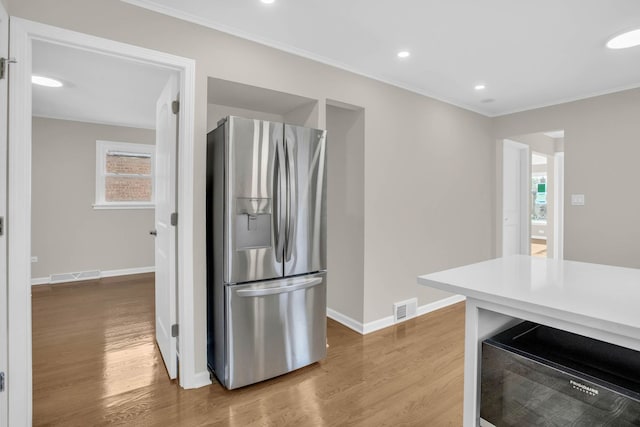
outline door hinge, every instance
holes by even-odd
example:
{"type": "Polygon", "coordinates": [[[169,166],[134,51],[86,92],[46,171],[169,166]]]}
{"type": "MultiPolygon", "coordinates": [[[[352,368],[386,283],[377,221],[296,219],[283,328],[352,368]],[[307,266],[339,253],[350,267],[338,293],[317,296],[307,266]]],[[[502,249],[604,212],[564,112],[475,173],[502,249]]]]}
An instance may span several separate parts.
{"type": "Polygon", "coordinates": [[[172,102],[172,110],[173,114],[178,114],[180,109],[180,104],[179,100],[176,100],[172,102]]]}
{"type": "Polygon", "coordinates": [[[13,63],[17,62],[15,58],[6,58],[2,57],[1,59],[0,57],[0,79],[4,79],[5,77],[6,72],[7,68],[7,64],[13,63]]]}
{"type": "Polygon", "coordinates": [[[171,336],[174,337],[178,337],[179,333],[179,325],[177,324],[173,324],[171,327],[171,336]]]}
{"type": "Polygon", "coordinates": [[[4,234],[4,217],[0,217],[0,236],[3,236],[4,234]]]}
{"type": "Polygon", "coordinates": [[[4,372],[0,372],[0,392],[4,392],[5,388],[5,374],[4,372]]]}
{"type": "Polygon", "coordinates": [[[179,213],[175,212],[173,213],[172,213],[170,218],[170,222],[172,226],[177,226],[178,224],[178,214],[179,213]]]}

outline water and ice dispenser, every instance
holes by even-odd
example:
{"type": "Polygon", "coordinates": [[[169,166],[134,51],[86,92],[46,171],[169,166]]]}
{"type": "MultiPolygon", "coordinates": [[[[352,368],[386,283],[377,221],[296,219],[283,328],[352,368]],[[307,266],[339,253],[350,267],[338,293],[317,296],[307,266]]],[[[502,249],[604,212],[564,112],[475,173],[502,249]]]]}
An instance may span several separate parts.
{"type": "Polygon", "coordinates": [[[236,198],[236,237],[235,246],[236,250],[242,250],[271,247],[272,207],[272,202],[271,198],[236,198]]]}

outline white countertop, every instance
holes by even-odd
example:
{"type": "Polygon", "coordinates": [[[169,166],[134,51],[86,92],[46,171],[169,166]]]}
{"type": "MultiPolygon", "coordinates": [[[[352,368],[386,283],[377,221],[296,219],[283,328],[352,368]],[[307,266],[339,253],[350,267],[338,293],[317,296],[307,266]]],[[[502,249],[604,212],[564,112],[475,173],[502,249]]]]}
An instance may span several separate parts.
{"type": "Polygon", "coordinates": [[[551,259],[521,255],[517,255],[482,262],[418,277],[418,283],[424,285],[476,299],[564,319],[577,323],[584,322],[598,328],[640,339],[640,269],[626,268],[570,261],[558,261],[551,259]]]}

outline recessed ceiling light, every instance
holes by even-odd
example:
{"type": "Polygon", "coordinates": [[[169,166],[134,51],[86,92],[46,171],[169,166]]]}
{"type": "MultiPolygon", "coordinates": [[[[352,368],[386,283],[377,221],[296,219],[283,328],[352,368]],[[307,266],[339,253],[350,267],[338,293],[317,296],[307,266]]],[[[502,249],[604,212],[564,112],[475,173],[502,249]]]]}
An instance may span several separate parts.
{"type": "Polygon", "coordinates": [[[400,58],[407,58],[412,54],[408,51],[405,50],[397,52],[397,56],[400,58]]]}
{"type": "Polygon", "coordinates": [[[60,81],[52,78],[41,76],[36,75],[32,75],[32,83],[38,85],[42,86],[55,88],[64,86],[62,85],[64,84],[60,81]]]}
{"type": "Polygon", "coordinates": [[[275,2],[275,0],[261,0],[262,3],[267,4],[271,4],[275,2]]]}
{"type": "Polygon", "coordinates": [[[640,28],[635,30],[629,31],[611,38],[607,43],[606,46],[611,49],[621,49],[628,48],[640,45],[640,28]]]}
{"type": "Polygon", "coordinates": [[[474,86],[474,88],[476,91],[480,91],[485,89],[487,87],[483,84],[478,84],[474,86]]]}

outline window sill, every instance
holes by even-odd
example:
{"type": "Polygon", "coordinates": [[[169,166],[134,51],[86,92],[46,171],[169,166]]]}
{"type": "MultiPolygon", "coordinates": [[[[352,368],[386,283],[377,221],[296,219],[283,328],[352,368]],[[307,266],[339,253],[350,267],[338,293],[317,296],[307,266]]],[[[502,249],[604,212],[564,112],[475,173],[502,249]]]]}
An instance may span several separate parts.
{"type": "Polygon", "coordinates": [[[92,206],[94,210],[121,210],[142,209],[155,209],[155,204],[94,204],[92,206]]]}

